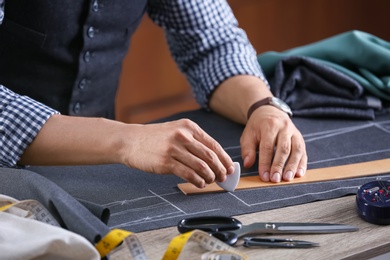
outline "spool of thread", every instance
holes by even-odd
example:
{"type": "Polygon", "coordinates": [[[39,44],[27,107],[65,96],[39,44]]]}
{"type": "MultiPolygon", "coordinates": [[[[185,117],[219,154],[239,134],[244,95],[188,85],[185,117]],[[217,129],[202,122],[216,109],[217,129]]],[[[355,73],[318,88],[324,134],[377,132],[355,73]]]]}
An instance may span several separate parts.
{"type": "Polygon", "coordinates": [[[360,217],[364,220],[370,223],[381,225],[386,225],[390,224],[390,181],[386,180],[375,180],[377,181],[370,182],[363,185],[358,189],[356,196],[356,200],[357,210],[360,217]]]}

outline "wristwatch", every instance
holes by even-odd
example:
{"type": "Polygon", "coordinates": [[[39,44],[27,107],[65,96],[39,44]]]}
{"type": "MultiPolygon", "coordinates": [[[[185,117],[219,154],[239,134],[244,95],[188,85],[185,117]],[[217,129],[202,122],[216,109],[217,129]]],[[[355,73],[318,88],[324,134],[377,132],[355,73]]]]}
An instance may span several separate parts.
{"type": "Polygon", "coordinates": [[[282,100],[276,97],[268,97],[254,103],[249,109],[247,115],[247,119],[249,119],[252,113],[258,108],[264,105],[271,105],[283,111],[289,115],[291,118],[292,116],[292,111],[290,107],[282,100]]]}

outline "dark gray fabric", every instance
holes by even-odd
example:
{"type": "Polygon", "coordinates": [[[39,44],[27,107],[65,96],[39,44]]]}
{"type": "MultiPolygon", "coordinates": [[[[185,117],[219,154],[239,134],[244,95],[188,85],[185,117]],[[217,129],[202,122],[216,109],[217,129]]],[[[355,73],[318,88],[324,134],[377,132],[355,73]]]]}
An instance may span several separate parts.
{"type": "Polygon", "coordinates": [[[355,30],[346,32],[303,46],[298,47],[280,52],[271,51],[263,53],[258,56],[258,60],[268,78],[273,72],[277,62],[281,59],[288,56],[302,56],[314,58],[325,65],[333,68],[356,80],[360,84],[370,93],[375,96],[384,100],[390,101],[390,79],[389,75],[390,71],[390,42],[365,32],[355,30]]]}
{"type": "Polygon", "coordinates": [[[107,225],[109,219],[110,213],[109,209],[108,209],[90,201],[86,201],[81,199],[77,199],[78,201],[79,202],[85,207],[94,215],[107,225]]]}
{"type": "Polygon", "coordinates": [[[123,59],[128,51],[131,36],[138,26],[146,10],[147,0],[130,1],[112,0],[108,1],[40,0],[10,0],[5,3],[4,20],[0,27],[0,83],[19,94],[28,96],[65,114],[81,116],[92,116],[114,118],[115,98],[122,66],[123,59]]]}
{"type": "MultiPolygon", "coordinates": [[[[286,102],[291,108],[295,116],[314,117],[337,117],[361,119],[374,119],[375,115],[374,110],[370,105],[366,99],[363,87],[355,80],[336,70],[321,63],[314,59],[308,57],[294,56],[288,56],[277,63],[273,76],[269,80],[273,94],[286,102]]],[[[379,105],[380,100],[377,98],[379,105]]]]}
{"type": "MultiPolygon", "coordinates": [[[[277,187],[245,190],[239,190],[232,193],[219,193],[185,196],[176,186],[184,181],[175,176],[164,176],[147,173],[120,165],[98,165],[100,166],[50,167],[30,167],[29,169],[37,172],[57,184],[75,198],[95,203],[110,209],[111,215],[108,223],[109,227],[123,228],[134,232],[138,232],[176,225],[181,218],[192,216],[217,215],[238,215],[333,198],[355,193],[360,185],[375,179],[376,177],[361,178],[277,187]]],[[[386,140],[390,140],[390,115],[377,116],[376,121],[364,120],[324,119],[293,118],[294,122],[301,131],[305,139],[309,156],[309,169],[382,159],[390,157],[390,148],[386,140]]],[[[242,165],[239,142],[243,127],[214,114],[200,110],[176,115],[167,119],[190,118],[196,122],[220,143],[235,161],[239,161],[242,165]]],[[[244,169],[242,176],[257,175],[256,165],[250,169],[244,169]]],[[[386,173],[382,178],[390,178],[386,173]]]]}
{"type": "Polygon", "coordinates": [[[92,243],[96,243],[102,237],[108,233],[109,229],[103,222],[89,211],[73,197],[50,180],[34,172],[21,169],[0,168],[0,194],[4,194],[19,200],[32,199],[36,200],[43,204],[63,227],[67,229],[83,236],[92,243]]]}

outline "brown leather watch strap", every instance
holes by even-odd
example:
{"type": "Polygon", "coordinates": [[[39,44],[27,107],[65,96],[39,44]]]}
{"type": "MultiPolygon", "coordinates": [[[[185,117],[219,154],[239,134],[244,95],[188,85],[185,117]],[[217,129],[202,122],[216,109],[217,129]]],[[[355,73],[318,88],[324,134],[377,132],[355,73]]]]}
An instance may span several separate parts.
{"type": "Polygon", "coordinates": [[[265,98],[256,102],[253,104],[251,106],[248,110],[247,117],[247,119],[249,119],[251,115],[255,110],[261,106],[266,105],[270,103],[272,99],[272,97],[269,97],[265,98]]]}

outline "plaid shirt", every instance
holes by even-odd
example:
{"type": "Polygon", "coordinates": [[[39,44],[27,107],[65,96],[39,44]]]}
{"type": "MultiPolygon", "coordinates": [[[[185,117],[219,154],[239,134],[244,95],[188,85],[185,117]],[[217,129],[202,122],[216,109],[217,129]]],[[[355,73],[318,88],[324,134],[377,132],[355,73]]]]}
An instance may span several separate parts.
{"type": "Polygon", "coordinates": [[[164,28],[169,46],[172,54],[180,69],[186,76],[192,87],[198,103],[204,107],[207,107],[210,95],[214,88],[228,78],[237,75],[244,74],[256,76],[262,79],[267,84],[257,59],[256,52],[250,43],[244,31],[240,29],[231,9],[225,0],[178,0],[174,1],[170,0],[150,0],[148,8],[149,15],[155,23],[164,28]]]}
{"type": "MultiPolygon", "coordinates": [[[[256,53],[249,41],[244,31],[240,29],[231,9],[225,0],[149,0],[147,12],[151,19],[165,30],[166,36],[170,50],[181,71],[185,74],[192,87],[197,100],[200,105],[207,108],[210,95],[215,88],[222,82],[232,76],[245,74],[259,77],[267,84],[256,57],[256,53]]],[[[32,141],[50,116],[58,112],[27,97],[17,95],[0,84],[0,141],[1,149],[0,166],[15,166],[23,152],[32,141]]],[[[0,0],[0,25],[4,17],[4,0],[0,0]]]]}
{"type": "Polygon", "coordinates": [[[0,0],[0,24],[2,23],[4,16],[4,0],[0,0]]]}
{"type": "Polygon", "coordinates": [[[49,117],[57,112],[40,103],[29,98],[29,97],[17,95],[0,84],[0,148],[0,166],[15,166],[17,162],[26,148],[33,140],[43,125],[48,119],[49,117]]]}

